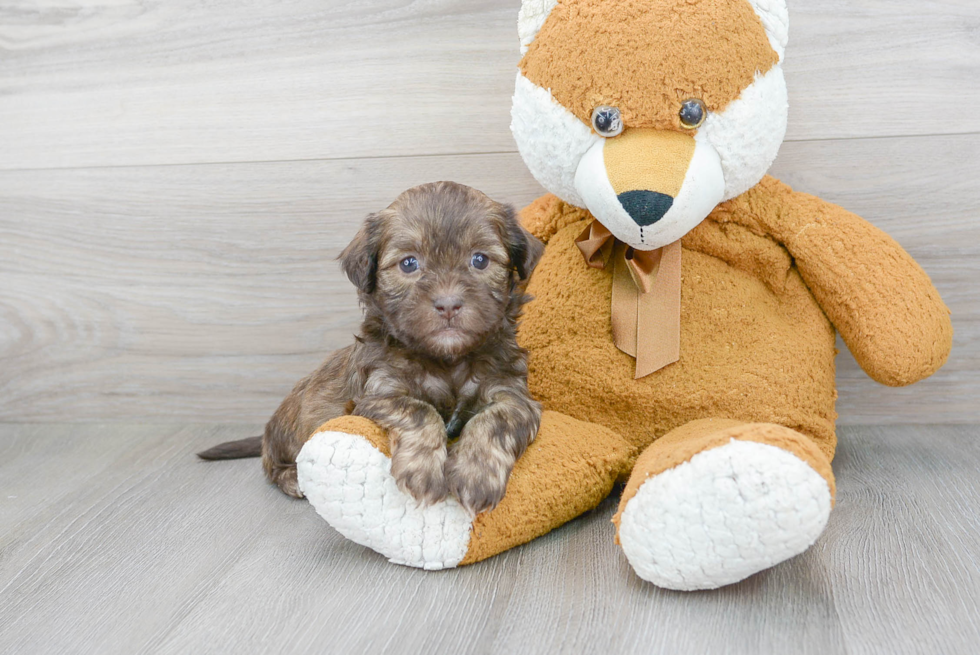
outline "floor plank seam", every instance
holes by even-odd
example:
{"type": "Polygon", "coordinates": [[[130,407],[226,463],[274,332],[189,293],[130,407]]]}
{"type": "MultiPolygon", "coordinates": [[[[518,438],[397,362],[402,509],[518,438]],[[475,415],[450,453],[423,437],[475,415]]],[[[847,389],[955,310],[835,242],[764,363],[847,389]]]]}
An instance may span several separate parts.
{"type": "MultiPolygon", "coordinates": [[[[516,149],[504,150],[449,152],[435,152],[389,155],[369,155],[350,157],[327,157],[305,158],[232,160],[115,164],[11,168],[0,167],[0,173],[54,172],[125,169],[150,169],[154,168],[265,165],[315,163],[336,163],[362,161],[394,161],[411,159],[516,155],[520,152],[516,149]]],[[[980,131],[968,131],[966,132],[893,134],[886,135],[808,138],[800,139],[789,137],[783,143],[801,144],[814,143],[880,141],[887,140],[968,137],[980,136],[980,131]]]]}

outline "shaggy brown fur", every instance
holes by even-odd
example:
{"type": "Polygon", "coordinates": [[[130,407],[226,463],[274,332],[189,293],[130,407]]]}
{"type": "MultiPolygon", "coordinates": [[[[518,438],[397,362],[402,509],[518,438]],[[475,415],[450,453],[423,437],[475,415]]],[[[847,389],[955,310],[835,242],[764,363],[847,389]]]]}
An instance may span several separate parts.
{"type": "MultiPolygon", "coordinates": [[[[333,354],[317,371],[298,383],[267,425],[261,448],[265,473],[286,493],[300,498],[296,477],[295,457],[314,430],[329,420],[349,413],[371,419],[388,431],[392,454],[392,473],[401,488],[422,502],[434,503],[452,493],[474,514],[494,508],[502,499],[512,467],[538,431],[541,409],[527,391],[527,357],[516,341],[516,325],[525,301],[524,286],[541,253],[543,245],[521,227],[512,208],[494,202],[476,190],[454,183],[442,182],[409,189],[385,210],[368,217],[362,229],[340,257],[344,272],[357,287],[366,316],[355,343],[333,354]]],[[[223,444],[201,456],[228,459],[236,449],[223,444]]],[[[258,443],[245,441],[238,450],[254,452],[258,443]]]]}

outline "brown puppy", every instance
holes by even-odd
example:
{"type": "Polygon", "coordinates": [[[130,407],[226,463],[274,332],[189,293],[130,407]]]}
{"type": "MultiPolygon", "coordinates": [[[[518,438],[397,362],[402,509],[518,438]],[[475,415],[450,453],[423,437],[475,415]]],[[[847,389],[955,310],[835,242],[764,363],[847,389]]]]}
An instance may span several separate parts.
{"type": "MultiPolygon", "coordinates": [[[[543,249],[541,243],[522,228],[512,208],[496,203],[474,189],[447,181],[410,188],[385,210],[370,216],[340,258],[344,272],[357,287],[366,315],[355,344],[334,353],[316,372],[299,382],[268,423],[260,446],[265,472],[285,493],[299,497],[295,461],[299,450],[317,427],[337,416],[352,414],[367,417],[387,430],[391,441],[392,473],[400,487],[421,502],[434,503],[452,493],[474,514],[494,508],[503,497],[512,467],[537,433],[541,409],[527,391],[527,355],[516,343],[516,325],[525,301],[524,286],[543,249]]],[[[200,455],[208,460],[258,455],[258,439],[224,444],[200,455]]]]}

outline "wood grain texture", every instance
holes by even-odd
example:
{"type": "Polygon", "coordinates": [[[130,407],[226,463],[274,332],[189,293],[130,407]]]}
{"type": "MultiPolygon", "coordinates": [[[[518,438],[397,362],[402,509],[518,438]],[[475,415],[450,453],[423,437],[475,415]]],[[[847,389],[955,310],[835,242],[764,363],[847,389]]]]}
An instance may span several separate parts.
{"type": "MultiPolygon", "coordinates": [[[[385,205],[403,188],[434,179],[456,179],[520,205],[542,193],[517,156],[508,128],[516,49],[516,0],[293,0],[289,3],[170,0],[12,1],[0,10],[0,421],[125,420],[263,421],[297,379],[311,370],[328,351],[347,343],[359,320],[354,295],[332,261],[364,215],[385,205]]],[[[980,5],[972,0],[790,0],[792,35],[786,66],[791,93],[790,134],[773,172],[793,185],[853,209],[890,232],[919,259],[953,309],[956,339],[952,361],[938,376],[907,390],[884,389],[869,381],[846,352],[839,362],[841,423],[976,422],[980,411],[980,294],[976,284],[980,226],[980,114],[968,109],[980,104],[980,5]]]]}
{"type": "MultiPolygon", "coordinates": [[[[453,178],[521,206],[542,192],[515,154],[252,164],[0,172],[0,240],[6,251],[0,261],[0,420],[148,420],[264,421],[295,382],[314,368],[329,350],[347,345],[360,320],[355,294],[333,261],[364,215],[388,204],[402,189],[427,180],[453,178]]],[[[894,235],[930,272],[954,313],[956,341],[953,359],[937,377],[905,390],[886,389],[870,381],[847,354],[840,359],[841,422],[971,422],[980,416],[980,291],[974,281],[980,272],[980,191],[972,181],[980,178],[980,136],[963,137],[879,139],[787,144],[773,171],[797,187],[854,209],[894,235]],[[953,161],[963,174],[944,176],[953,161]]]]}
{"type": "MultiPolygon", "coordinates": [[[[359,2],[304,0],[280,3],[185,0],[81,0],[55,3],[15,0],[0,8],[0,169],[344,158],[514,151],[509,129],[509,103],[518,57],[516,25],[519,0],[371,0],[359,2]]],[[[980,105],[980,48],[975,35],[980,26],[980,10],[974,0],[790,0],[792,29],[786,67],[791,96],[790,140],[962,133],[980,131],[980,113],[968,109],[980,105]]]]}
{"type": "Polygon", "coordinates": [[[472,567],[435,574],[396,566],[333,532],[305,502],[288,500],[263,480],[256,461],[203,464],[191,454],[206,445],[253,432],[258,426],[57,425],[0,426],[0,651],[8,653],[322,653],[514,653],[843,653],[974,653],[980,640],[980,519],[974,509],[980,502],[980,429],[966,426],[844,428],[835,466],[839,497],[826,532],[807,553],[739,584],[712,592],[684,593],[659,590],[636,577],[613,540],[614,497],[593,512],[529,544],[472,567]]]}

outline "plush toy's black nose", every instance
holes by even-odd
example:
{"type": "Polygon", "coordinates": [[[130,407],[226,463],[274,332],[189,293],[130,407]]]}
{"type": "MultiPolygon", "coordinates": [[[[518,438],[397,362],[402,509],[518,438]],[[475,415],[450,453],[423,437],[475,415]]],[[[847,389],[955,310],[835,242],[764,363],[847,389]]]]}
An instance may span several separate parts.
{"type": "Polygon", "coordinates": [[[618,199],[625,210],[638,225],[644,227],[651,225],[662,219],[672,206],[674,198],[665,194],[641,190],[636,190],[623,193],[618,195],[618,199]]]}

